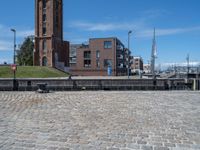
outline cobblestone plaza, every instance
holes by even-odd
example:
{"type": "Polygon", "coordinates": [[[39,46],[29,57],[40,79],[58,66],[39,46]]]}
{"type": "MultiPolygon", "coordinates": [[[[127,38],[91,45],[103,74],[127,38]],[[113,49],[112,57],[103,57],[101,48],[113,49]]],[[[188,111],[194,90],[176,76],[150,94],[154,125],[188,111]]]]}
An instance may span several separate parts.
{"type": "Polygon", "coordinates": [[[153,150],[196,150],[200,149],[200,92],[180,91],[162,91],[156,92],[147,91],[143,92],[139,91],[85,91],[81,92],[59,92],[44,94],[40,94],[33,92],[0,92],[0,149],[5,150],[69,150],[107,150],[128,150],[132,149],[153,150]]]}

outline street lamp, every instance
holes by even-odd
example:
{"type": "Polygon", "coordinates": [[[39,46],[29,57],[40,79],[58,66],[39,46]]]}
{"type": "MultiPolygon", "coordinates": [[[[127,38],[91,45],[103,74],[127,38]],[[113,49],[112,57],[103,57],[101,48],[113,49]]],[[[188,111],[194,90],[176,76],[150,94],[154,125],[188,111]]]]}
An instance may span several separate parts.
{"type": "Polygon", "coordinates": [[[128,78],[129,80],[129,73],[130,75],[129,71],[129,67],[130,63],[129,60],[130,62],[129,58],[130,44],[130,36],[132,32],[131,29],[128,33],[128,53],[127,51],[128,55],[128,65],[127,70],[128,78]]]}
{"type": "Polygon", "coordinates": [[[13,60],[13,64],[17,63],[15,62],[15,58],[16,46],[16,30],[15,29],[11,29],[11,30],[14,34],[14,51],[13,60]]]}
{"type": "Polygon", "coordinates": [[[11,29],[11,30],[14,34],[14,49],[13,62],[12,69],[14,74],[12,75],[14,75],[13,78],[13,90],[15,91],[17,88],[16,75],[16,63],[15,65],[16,61],[15,60],[16,56],[15,58],[16,48],[16,30],[15,29],[11,29]]]}

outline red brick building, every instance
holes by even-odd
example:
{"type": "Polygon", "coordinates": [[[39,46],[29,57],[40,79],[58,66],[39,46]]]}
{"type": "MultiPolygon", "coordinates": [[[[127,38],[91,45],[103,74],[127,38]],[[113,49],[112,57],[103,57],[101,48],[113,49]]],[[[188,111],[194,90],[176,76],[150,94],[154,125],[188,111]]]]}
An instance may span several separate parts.
{"type": "Polygon", "coordinates": [[[34,65],[45,66],[55,67],[64,71],[66,66],[69,66],[69,42],[67,41],[63,41],[63,1],[61,0],[35,0],[35,44],[34,61],[34,65]]]}
{"type": "Polygon", "coordinates": [[[127,56],[125,47],[119,39],[112,37],[110,38],[94,38],[89,40],[89,44],[87,45],[83,45],[78,48],[77,47],[76,56],[76,65],[70,68],[70,71],[72,75],[88,76],[106,76],[109,74],[113,76],[127,75],[127,68],[126,66],[128,59],[126,59],[127,56]]]}

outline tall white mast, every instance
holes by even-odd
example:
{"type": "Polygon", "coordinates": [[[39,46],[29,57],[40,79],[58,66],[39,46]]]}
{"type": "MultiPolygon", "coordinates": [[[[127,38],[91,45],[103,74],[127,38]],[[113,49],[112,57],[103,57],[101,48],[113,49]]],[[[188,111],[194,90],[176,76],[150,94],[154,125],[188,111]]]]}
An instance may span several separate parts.
{"type": "Polygon", "coordinates": [[[151,60],[151,73],[154,77],[155,75],[155,61],[157,54],[156,42],[155,35],[155,29],[154,27],[154,31],[153,40],[152,47],[151,60]]]}

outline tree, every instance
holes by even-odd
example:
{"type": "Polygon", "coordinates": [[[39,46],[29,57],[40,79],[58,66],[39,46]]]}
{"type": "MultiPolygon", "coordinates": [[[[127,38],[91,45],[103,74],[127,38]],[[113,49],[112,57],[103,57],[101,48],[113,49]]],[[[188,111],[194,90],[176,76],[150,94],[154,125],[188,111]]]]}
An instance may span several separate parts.
{"type": "Polygon", "coordinates": [[[21,46],[18,52],[17,53],[17,61],[19,65],[32,66],[33,64],[33,54],[34,44],[32,40],[28,37],[27,37],[21,46]]]}

